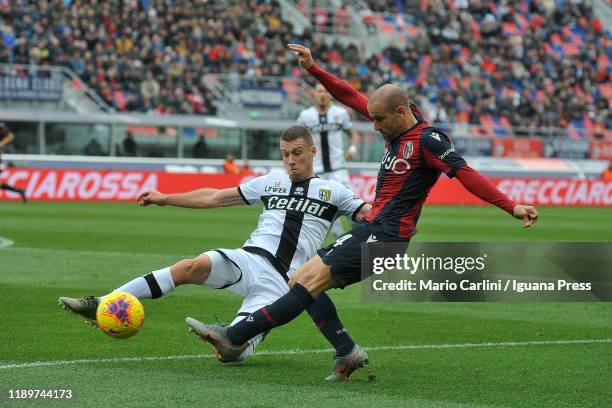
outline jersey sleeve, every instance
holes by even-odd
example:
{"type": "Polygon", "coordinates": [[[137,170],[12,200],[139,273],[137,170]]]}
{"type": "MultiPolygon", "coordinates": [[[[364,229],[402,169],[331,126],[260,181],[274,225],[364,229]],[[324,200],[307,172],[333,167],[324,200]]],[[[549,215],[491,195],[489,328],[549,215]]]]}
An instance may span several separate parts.
{"type": "Polygon", "coordinates": [[[250,180],[238,186],[238,191],[245,202],[250,205],[254,204],[260,200],[267,176],[261,176],[250,180]]]}
{"type": "Polygon", "coordinates": [[[352,122],[349,114],[347,110],[345,109],[343,109],[342,120],[342,124],[343,130],[349,130],[353,128],[352,122]]]}
{"type": "Polygon", "coordinates": [[[305,112],[307,111],[301,111],[296,121],[298,125],[299,125],[307,127],[306,123],[306,117],[305,112]]]}
{"type": "Polygon", "coordinates": [[[313,64],[307,71],[312,75],[324,86],[333,97],[343,104],[346,105],[359,112],[371,121],[372,119],[368,114],[367,106],[368,98],[346,82],[341,80],[330,73],[326,71],[316,64],[313,64]]]}
{"type": "Polygon", "coordinates": [[[429,128],[422,132],[421,143],[422,153],[428,166],[439,170],[445,173],[450,178],[454,177],[457,170],[468,165],[460,154],[458,154],[450,142],[450,139],[442,132],[434,128],[429,128]]]}
{"type": "Polygon", "coordinates": [[[346,216],[351,218],[354,222],[356,216],[364,205],[366,204],[357,194],[341,184],[337,184],[340,186],[339,203],[338,202],[339,213],[346,216]]]}

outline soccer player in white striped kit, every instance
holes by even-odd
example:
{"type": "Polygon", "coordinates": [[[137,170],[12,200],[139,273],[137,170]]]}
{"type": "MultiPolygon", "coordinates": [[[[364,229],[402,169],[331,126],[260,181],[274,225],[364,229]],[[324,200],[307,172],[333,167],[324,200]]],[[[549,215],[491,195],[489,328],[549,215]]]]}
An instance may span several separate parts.
{"type": "MultiPolygon", "coordinates": [[[[205,188],[185,193],[165,195],[154,189],[141,194],[137,200],[142,207],[152,204],[194,208],[213,208],[261,202],[264,207],[256,229],[242,247],[237,249],[217,249],[205,252],[192,259],[184,259],[173,265],[136,278],[115,290],[127,292],[141,299],[158,298],[169,293],[181,284],[195,284],[233,291],[243,296],[244,300],[232,324],[236,323],[288,292],[287,283],[292,272],[313,255],[323,242],[332,222],[340,215],[347,215],[359,222],[372,208],[339,182],[319,178],[313,171],[313,158],[317,151],[306,127],[294,126],[283,133],[280,143],[280,151],[287,173],[274,172],[253,179],[236,187],[220,190],[205,188]]],[[[331,299],[325,296],[308,310],[316,325],[336,350],[336,356],[348,355],[356,349],[365,353],[351,338],[340,321],[331,299]]],[[[94,324],[97,305],[103,297],[88,296],[81,298],[60,297],[59,302],[65,309],[81,315],[94,324]]],[[[243,353],[235,361],[241,361],[247,358],[264,336],[260,335],[252,339],[243,353]]],[[[341,372],[335,370],[326,378],[331,381],[344,380],[341,372]]],[[[189,316],[186,321],[191,328],[197,328],[200,323],[189,316]]]]}
{"type": "MultiPolygon", "coordinates": [[[[317,84],[314,95],[315,99],[315,104],[301,112],[298,117],[297,123],[309,129],[318,152],[314,159],[314,172],[322,178],[338,181],[350,189],[349,173],[345,167],[345,158],[350,161],[356,158],[358,152],[359,136],[353,129],[349,113],[344,107],[333,105],[330,94],[321,84],[317,84]],[[344,151],[344,142],[345,135],[352,141],[348,149],[344,151]]],[[[331,231],[338,237],[344,234],[344,230],[339,219],[332,224],[331,231]]]]}

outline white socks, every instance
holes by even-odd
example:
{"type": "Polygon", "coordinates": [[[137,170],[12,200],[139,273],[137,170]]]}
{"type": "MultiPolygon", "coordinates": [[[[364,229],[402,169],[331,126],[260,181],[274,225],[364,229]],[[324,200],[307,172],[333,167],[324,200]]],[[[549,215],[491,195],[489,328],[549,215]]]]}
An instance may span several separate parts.
{"type": "MultiPolygon", "coordinates": [[[[121,291],[129,293],[140,299],[155,299],[172,292],[175,288],[170,269],[170,266],[162,269],[154,271],[146,275],[137,277],[112,292],[112,293],[121,291]]],[[[99,298],[101,301],[105,296],[99,298]]]]}

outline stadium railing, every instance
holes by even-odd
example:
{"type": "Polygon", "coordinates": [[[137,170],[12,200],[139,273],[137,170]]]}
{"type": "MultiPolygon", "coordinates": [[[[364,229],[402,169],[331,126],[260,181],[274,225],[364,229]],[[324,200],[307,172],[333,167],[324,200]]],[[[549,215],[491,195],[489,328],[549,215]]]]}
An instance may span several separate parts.
{"type": "MultiPolygon", "coordinates": [[[[273,160],[278,158],[278,137],[283,130],[295,124],[295,120],[254,118],[244,115],[226,118],[186,115],[173,115],[123,114],[98,112],[83,114],[45,110],[12,110],[0,109],[0,117],[16,135],[16,141],[5,149],[5,153],[67,155],[162,157],[171,158],[223,158],[229,152],[242,159],[273,160]],[[137,143],[135,152],[126,151],[124,140],[129,132],[137,143]]],[[[494,129],[490,127],[469,125],[451,126],[440,124],[451,136],[458,151],[469,156],[520,157],[553,157],[608,160],[608,155],[612,155],[612,138],[609,131],[604,139],[593,140],[567,138],[565,129],[537,129],[530,133],[531,129],[507,128],[506,137],[495,137],[494,129]],[[538,138],[535,134],[557,134],[565,137],[538,138]]],[[[370,123],[358,121],[354,123],[354,128],[362,135],[358,161],[375,162],[380,160],[384,147],[380,137],[374,132],[370,123]]]]}

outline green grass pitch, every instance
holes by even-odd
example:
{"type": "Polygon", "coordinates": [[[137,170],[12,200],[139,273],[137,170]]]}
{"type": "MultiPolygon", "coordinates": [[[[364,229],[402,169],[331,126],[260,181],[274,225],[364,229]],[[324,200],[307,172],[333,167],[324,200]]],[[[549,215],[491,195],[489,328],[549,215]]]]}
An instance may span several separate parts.
{"type": "MultiPolygon", "coordinates": [[[[14,241],[14,246],[0,250],[0,299],[2,323],[0,339],[0,406],[126,406],[237,406],[252,407],[285,406],[450,407],[612,407],[612,303],[363,303],[359,286],[330,292],[345,324],[357,342],[369,349],[371,366],[379,378],[371,383],[362,371],[350,383],[328,384],[322,380],[331,370],[332,352],[306,315],[272,332],[247,363],[221,366],[212,356],[210,346],[189,335],[183,318],[190,315],[205,321],[231,319],[241,300],[235,294],[193,286],[180,287],[168,297],[143,302],[146,312],[145,326],[136,337],[126,340],[114,340],[57,307],[57,297],[104,294],[134,277],[213,248],[238,248],[256,225],[260,206],[210,210],[191,210],[172,208],[140,208],[132,204],[85,203],[0,203],[0,236],[14,241]],[[25,402],[7,399],[9,389],[73,389],[74,400],[25,402]]],[[[612,209],[540,208],[541,219],[532,230],[521,230],[520,223],[497,209],[488,207],[425,207],[416,241],[486,241],[491,242],[612,241],[612,209]]]]}

